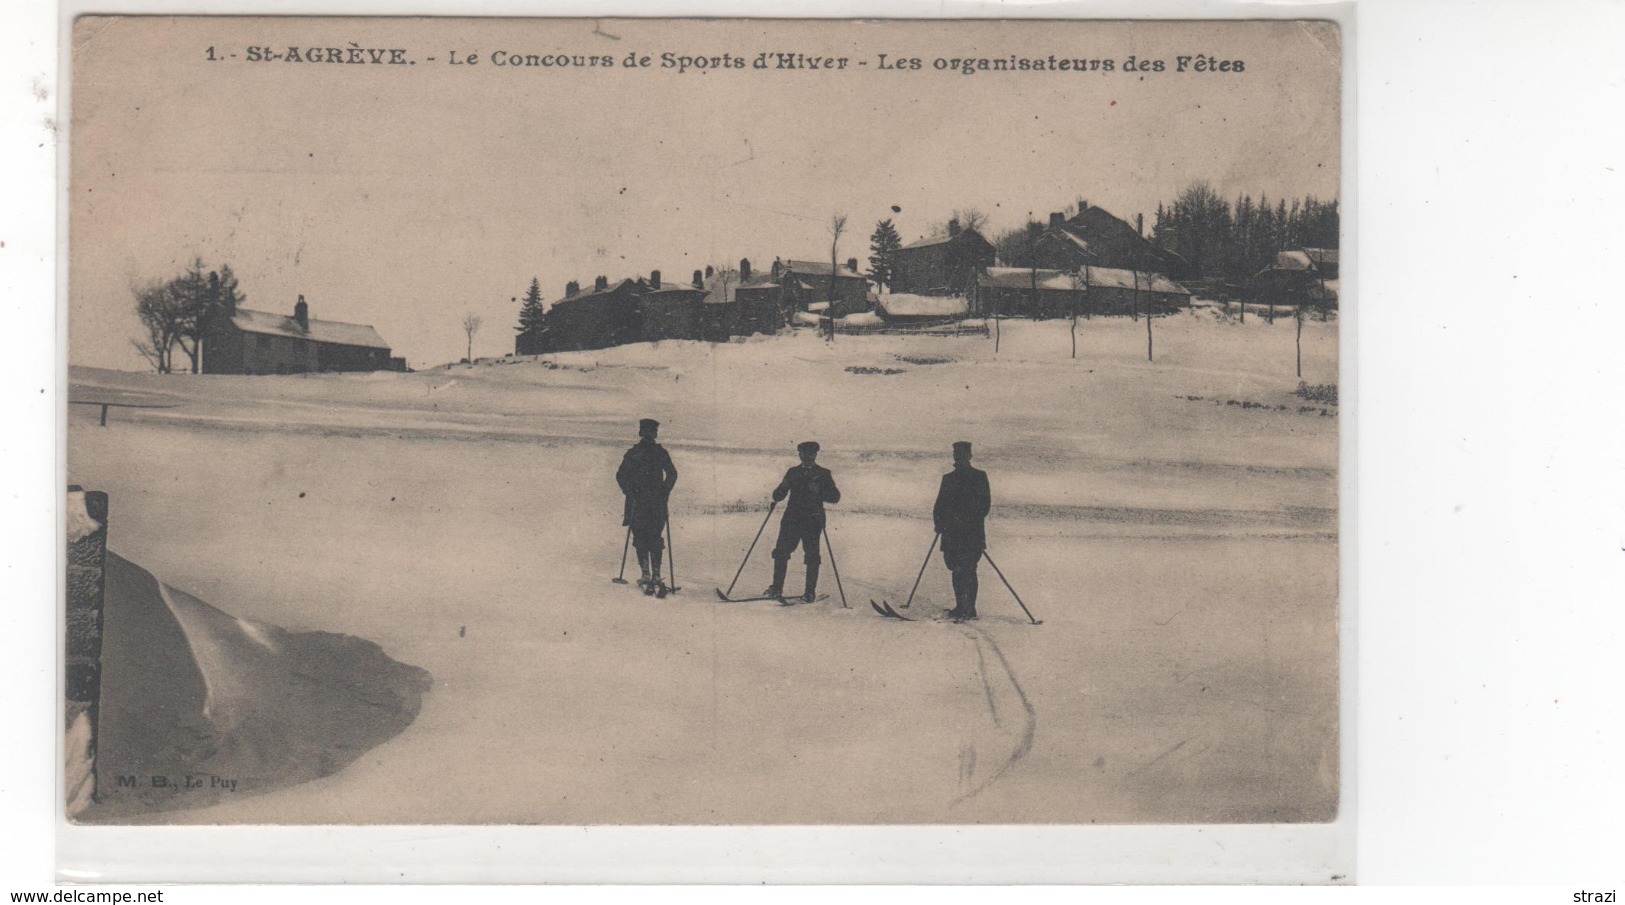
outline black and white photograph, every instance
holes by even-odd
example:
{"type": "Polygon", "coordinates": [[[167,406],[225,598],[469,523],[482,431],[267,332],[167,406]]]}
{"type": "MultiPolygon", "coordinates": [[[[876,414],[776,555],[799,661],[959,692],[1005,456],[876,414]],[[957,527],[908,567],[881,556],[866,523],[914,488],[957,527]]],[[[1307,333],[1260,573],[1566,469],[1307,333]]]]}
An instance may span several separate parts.
{"type": "Polygon", "coordinates": [[[1336,21],[464,20],[83,16],[74,23],[67,282],[66,809],[74,824],[819,825],[1320,824],[1340,814],[1340,318],[1354,304],[1340,280],[1343,37],[1336,21]]]}

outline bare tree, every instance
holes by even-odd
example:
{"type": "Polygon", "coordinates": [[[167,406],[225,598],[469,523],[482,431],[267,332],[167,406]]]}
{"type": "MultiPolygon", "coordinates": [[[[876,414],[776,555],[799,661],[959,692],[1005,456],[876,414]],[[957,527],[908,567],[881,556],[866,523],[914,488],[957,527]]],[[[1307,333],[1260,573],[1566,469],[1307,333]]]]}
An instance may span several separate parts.
{"type": "Polygon", "coordinates": [[[836,286],[836,280],[838,264],[838,245],[847,223],[847,214],[834,214],[831,219],[828,229],[832,237],[831,254],[831,272],[829,286],[828,300],[833,302],[837,299],[836,286]]]}
{"type": "Polygon", "coordinates": [[[1295,307],[1294,316],[1296,323],[1296,373],[1298,378],[1302,379],[1302,338],[1304,314],[1304,305],[1300,303],[1295,307]]]}
{"type": "Polygon", "coordinates": [[[471,365],[473,364],[472,343],[474,337],[482,326],[482,318],[473,312],[467,312],[462,319],[462,326],[467,336],[467,356],[466,361],[471,365]]]}
{"type": "Polygon", "coordinates": [[[845,230],[848,218],[846,214],[833,214],[828,228],[832,237],[831,254],[831,270],[829,286],[829,307],[824,314],[828,321],[826,339],[830,341],[834,340],[834,327],[833,320],[837,298],[836,284],[838,269],[838,247],[840,239],[845,230]]]}
{"type": "Polygon", "coordinates": [[[989,221],[988,215],[980,209],[975,207],[963,207],[952,209],[948,220],[930,222],[927,233],[934,236],[947,234],[949,230],[948,226],[949,222],[957,222],[961,230],[976,230],[980,233],[989,221]]]}
{"type": "Polygon", "coordinates": [[[132,340],[132,346],[161,374],[172,373],[172,359],[173,349],[183,329],[184,310],[170,282],[154,280],[143,283],[133,283],[130,288],[135,297],[137,314],[146,332],[146,338],[132,340]]]}
{"type": "Polygon", "coordinates": [[[1077,331],[1079,300],[1088,290],[1087,264],[1085,267],[1070,274],[1070,281],[1073,291],[1071,301],[1070,322],[1071,358],[1075,360],[1077,356],[1077,331]]]}

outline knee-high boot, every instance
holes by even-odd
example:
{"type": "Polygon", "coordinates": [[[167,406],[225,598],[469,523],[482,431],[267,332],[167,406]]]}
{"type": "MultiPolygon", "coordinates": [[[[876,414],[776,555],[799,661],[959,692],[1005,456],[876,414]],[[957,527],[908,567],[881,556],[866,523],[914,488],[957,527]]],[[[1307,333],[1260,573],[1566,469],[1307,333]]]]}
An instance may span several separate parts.
{"type": "Polygon", "coordinates": [[[788,558],[774,558],[774,568],[772,585],[764,592],[764,596],[775,597],[782,595],[783,587],[787,572],[788,558]]]}

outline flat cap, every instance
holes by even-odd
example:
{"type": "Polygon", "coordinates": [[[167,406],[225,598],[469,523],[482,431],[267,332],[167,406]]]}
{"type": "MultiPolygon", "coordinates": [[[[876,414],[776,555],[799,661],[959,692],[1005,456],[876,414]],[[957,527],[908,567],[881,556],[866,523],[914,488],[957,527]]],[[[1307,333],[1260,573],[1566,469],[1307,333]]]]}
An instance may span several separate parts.
{"type": "Polygon", "coordinates": [[[645,418],[639,420],[639,430],[657,430],[660,425],[658,421],[650,418],[645,418]]]}
{"type": "Polygon", "coordinates": [[[821,448],[818,442],[814,441],[805,441],[797,444],[797,448],[798,452],[808,452],[817,453],[821,448]]]}

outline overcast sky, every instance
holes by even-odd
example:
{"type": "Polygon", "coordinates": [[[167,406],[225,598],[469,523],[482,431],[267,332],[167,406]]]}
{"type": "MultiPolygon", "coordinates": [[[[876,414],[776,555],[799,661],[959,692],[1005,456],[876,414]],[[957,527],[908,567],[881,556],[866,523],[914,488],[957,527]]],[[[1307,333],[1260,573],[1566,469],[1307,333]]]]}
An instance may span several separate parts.
{"type": "Polygon", "coordinates": [[[1200,178],[1225,195],[1338,197],[1340,49],[1335,27],[1302,23],[933,23],[83,18],[76,27],[71,130],[70,363],[144,370],[129,341],[140,333],[128,287],[132,280],[172,276],[194,256],[234,266],[252,309],[289,313],[302,292],[316,318],[371,324],[416,368],[461,357],[463,313],[483,316],[476,355],[511,353],[518,297],[534,275],[551,301],[569,281],[661,272],[680,281],[708,263],[828,257],[831,213],[851,216],[839,257],[866,260],[874,222],[891,216],[908,242],[959,206],[987,211],[994,232],[1084,198],[1131,221],[1200,178]],[[250,46],[342,49],[350,46],[405,50],[411,65],[247,61],[250,46]],[[958,72],[936,70],[936,58],[1008,58],[1112,59],[1114,72],[958,72]],[[758,70],[748,66],[762,50],[849,58],[846,70],[758,70]],[[493,52],[610,56],[607,68],[493,66],[493,52]],[[659,66],[663,53],[743,58],[747,68],[680,73],[659,66]],[[1244,61],[1244,72],[1174,72],[1183,56],[1244,61]],[[879,70],[879,56],[921,59],[920,71],[879,70]],[[1164,72],[1125,73],[1129,56],[1164,60],[1164,72]],[[622,68],[631,52],[651,57],[649,69],[622,68]],[[451,65],[450,52],[481,55],[474,65],[451,65]]]}

